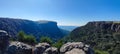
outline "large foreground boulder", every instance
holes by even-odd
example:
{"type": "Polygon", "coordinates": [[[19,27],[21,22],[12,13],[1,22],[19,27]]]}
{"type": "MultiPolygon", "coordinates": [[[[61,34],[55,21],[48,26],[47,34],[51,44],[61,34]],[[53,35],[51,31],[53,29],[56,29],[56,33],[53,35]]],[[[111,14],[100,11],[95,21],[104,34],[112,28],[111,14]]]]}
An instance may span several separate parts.
{"type": "Polygon", "coordinates": [[[46,43],[40,43],[34,47],[37,48],[33,51],[35,51],[35,54],[43,54],[43,53],[46,49],[50,47],[50,44],[46,43]]]}
{"type": "Polygon", "coordinates": [[[63,54],[94,54],[94,51],[88,46],[90,45],[85,45],[84,43],[80,42],[69,42],[65,44],[60,48],[60,53],[63,54]]]}
{"type": "Polygon", "coordinates": [[[47,49],[46,49],[44,53],[42,54],[58,54],[58,49],[55,47],[51,47],[47,49]]]}
{"type": "Polygon", "coordinates": [[[7,46],[8,48],[9,43],[9,39],[10,37],[6,31],[2,30],[0,30],[0,54],[4,54],[6,50],[7,46]]]}
{"type": "Polygon", "coordinates": [[[32,54],[33,52],[32,51],[32,47],[29,45],[25,44],[21,42],[11,42],[7,50],[7,54],[32,54]]]}
{"type": "Polygon", "coordinates": [[[58,49],[55,47],[51,47],[50,44],[46,43],[39,43],[39,44],[35,46],[34,53],[35,54],[58,54],[58,49]]]}
{"type": "Polygon", "coordinates": [[[85,51],[84,51],[81,49],[73,48],[75,49],[73,49],[69,51],[65,52],[65,54],[86,54],[85,51]]]}

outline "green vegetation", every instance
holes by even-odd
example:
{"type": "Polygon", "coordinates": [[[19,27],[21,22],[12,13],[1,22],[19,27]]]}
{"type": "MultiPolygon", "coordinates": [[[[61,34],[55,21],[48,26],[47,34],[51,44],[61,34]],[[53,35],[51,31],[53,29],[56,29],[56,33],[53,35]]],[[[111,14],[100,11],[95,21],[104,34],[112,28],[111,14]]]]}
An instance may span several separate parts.
{"type": "Polygon", "coordinates": [[[63,40],[58,40],[57,42],[52,45],[52,46],[57,48],[60,49],[60,47],[64,44],[63,40]]]}
{"type": "Polygon", "coordinates": [[[53,40],[52,42],[52,39],[46,36],[42,36],[40,39],[41,44],[43,42],[45,42],[51,44],[52,44],[53,40]]]}
{"type": "Polygon", "coordinates": [[[82,26],[80,27],[75,29],[75,30],[71,32],[69,36],[67,36],[64,40],[68,42],[71,41],[71,42],[74,41],[78,41],[83,42],[87,44],[89,44],[94,48],[99,50],[97,50],[99,54],[100,51],[102,54],[103,54],[101,51],[101,50],[105,52],[107,52],[111,54],[120,54],[119,49],[120,51],[120,45],[119,47],[120,43],[120,31],[119,26],[120,24],[105,23],[97,23],[99,24],[91,23],[86,24],[88,25],[82,26]]]}
{"type": "Polygon", "coordinates": [[[31,44],[32,45],[37,43],[35,37],[31,35],[27,35],[22,31],[21,30],[18,34],[18,41],[23,42],[29,44],[31,44]]]}
{"type": "Polygon", "coordinates": [[[95,50],[95,54],[110,54],[108,52],[100,50],[95,50]]]}

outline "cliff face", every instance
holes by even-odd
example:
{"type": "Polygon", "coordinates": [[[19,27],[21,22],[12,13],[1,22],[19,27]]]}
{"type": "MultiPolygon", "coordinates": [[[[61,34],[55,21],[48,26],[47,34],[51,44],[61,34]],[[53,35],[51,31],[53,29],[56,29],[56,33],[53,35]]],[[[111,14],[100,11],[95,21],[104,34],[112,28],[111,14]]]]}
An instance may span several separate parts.
{"type": "Polygon", "coordinates": [[[36,38],[40,38],[40,36],[47,36],[52,38],[55,39],[53,40],[58,39],[63,37],[63,35],[59,28],[58,27],[56,22],[48,21],[41,21],[37,22],[28,20],[16,19],[2,18],[0,18],[0,30],[4,30],[8,32],[12,37],[16,37],[16,36],[19,31],[24,31],[25,33],[34,35],[36,38]]]}
{"type": "Polygon", "coordinates": [[[90,22],[85,26],[91,26],[95,28],[104,29],[110,30],[114,32],[120,32],[120,21],[98,21],[94,22],[90,22]]]}
{"type": "Polygon", "coordinates": [[[93,22],[89,22],[85,25],[77,28],[71,32],[70,36],[67,37],[67,40],[70,41],[81,41],[85,43],[90,44],[93,48],[102,50],[106,51],[110,53],[116,54],[117,52],[118,54],[120,53],[116,50],[120,50],[119,45],[120,47],[120,22],[118,21],[95,21],[93,22]]]}

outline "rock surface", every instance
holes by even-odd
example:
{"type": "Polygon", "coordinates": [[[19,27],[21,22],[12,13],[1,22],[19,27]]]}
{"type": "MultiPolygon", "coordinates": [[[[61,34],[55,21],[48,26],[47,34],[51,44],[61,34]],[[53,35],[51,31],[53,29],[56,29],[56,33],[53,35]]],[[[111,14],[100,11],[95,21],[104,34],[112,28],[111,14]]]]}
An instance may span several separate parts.
{"type": "Polygon", "coordinates": [[[34,47],[37,48],[35,50],[35,54],[43,54],[43,53],[46,49],[50,47],[51,46],[47,43],[40,43],[34,47]]]}
{"type": "Polygon", "coordinates": [[[70,42],[72,43],[69,42],[63,45],[60,49],[60,51],[59,53],[59,49],[58,49],[55,47],[51,47],[49,44],[45,43],[40,43],[35,46],[31,46],[27,44],[21,42],[15,41],[16,42],[11,42],[6,51],[5,54],[94,54],[94,52],[89,46],[84,44],[85,43],[79,42],[70,42]]]}
{"type": "Polygon", "coordinates": [[[4,54],[4,53],[6,49],[9,44],[9,39],[10,37],[6,31],[2,30],[0,30],[0,54],[4,54]]]}
{"type": "Polygon", "coordinates": [[[73,53],[77,54],[81,53],[82,54],[94,54],[94,52],[89,46],[84,44],[85,43],[79,42],[69,42],[65,44],[60,48],[60,53],[63,54],[75,54],[73,53]]]}
{"type": "Polygon", "coordinates": [[[51,48],[46,49],[44,53],[42,54],[58,54],[58,49],[54,47],[49,47],[51,48]]]}
{"type": "Polygon", "coordinates": [[[32,47],[29,45],[25,44],[21,42],[11,42],[7,50],[7,54],[32,54],[32,47]]]}
{"type": "Polygon", "coordinates": [[[65,52],[65,54],[86,54],[84,50],[83,52],[83,50],[74,48],[75,49],[73,49],[69,51],[65,52]]]}

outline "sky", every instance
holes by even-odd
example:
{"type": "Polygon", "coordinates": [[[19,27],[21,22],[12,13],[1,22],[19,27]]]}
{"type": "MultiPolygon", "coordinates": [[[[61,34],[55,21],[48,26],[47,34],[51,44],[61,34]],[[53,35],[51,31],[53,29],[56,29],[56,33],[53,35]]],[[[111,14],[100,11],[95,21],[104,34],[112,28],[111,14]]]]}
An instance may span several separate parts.
{"type": "Polygon", "coordinates": [[[44,20],[55,21],[59,24],[58,25],[77,26],[81,26],[86,24],[87,22],[92,21],[120,21],[120,0],[0,0],[0,17],[6,17],[13,18],[26,19],[35,21],[40,20],[44,20]]]}

